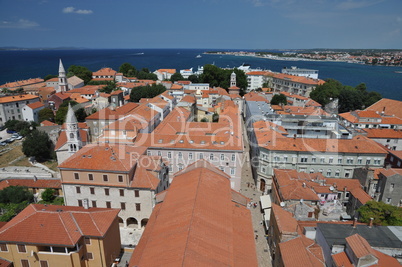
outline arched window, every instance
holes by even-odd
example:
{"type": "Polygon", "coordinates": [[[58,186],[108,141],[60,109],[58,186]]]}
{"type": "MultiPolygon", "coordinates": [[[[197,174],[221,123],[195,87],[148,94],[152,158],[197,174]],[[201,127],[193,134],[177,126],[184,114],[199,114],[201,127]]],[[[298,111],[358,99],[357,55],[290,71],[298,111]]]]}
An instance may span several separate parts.
{"type": "Polygon", "coordinates": [[[70,138],[73,139],[74,139],[74,133],[70,133],[70,138]]]}

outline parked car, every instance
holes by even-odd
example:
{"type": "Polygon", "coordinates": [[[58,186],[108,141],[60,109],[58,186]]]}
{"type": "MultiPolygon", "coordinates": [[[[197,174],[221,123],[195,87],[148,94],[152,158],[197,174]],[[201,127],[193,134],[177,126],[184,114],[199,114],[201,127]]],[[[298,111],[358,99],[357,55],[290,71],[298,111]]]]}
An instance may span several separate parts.
{"type": "Polygon", "coordinates": [[[9,134],[18,133],[14,130],[10,130],[8,128],[6,132],[9,134]]]}
{"type": "Polygon", "coordinates": [[[18,136],[14,139],[19,140],[20,140],[24,137],[22,136],[18,136]]]}
{"type": "Polygon", "coordinates": [[[0,142],[0,146],[4,146],[8,144],[5,142],[0,142]]]}

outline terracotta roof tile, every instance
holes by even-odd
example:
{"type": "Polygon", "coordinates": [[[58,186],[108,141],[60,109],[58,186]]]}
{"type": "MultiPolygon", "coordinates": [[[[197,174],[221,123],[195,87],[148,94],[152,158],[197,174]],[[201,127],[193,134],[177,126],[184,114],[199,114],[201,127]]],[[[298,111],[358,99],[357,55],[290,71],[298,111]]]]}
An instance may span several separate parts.
{"type": "Polygon", "coordinates": [[[11,242],[65,246],[74,246],[82,236],[86,236],[103,237],[118,215],[119,210],[115,209],[94,208],[86,209],[82,207],[76,207],[38,204],[31,204],[3,227],[0,230],[0,238],[2,241],[11,242]]]}
{"type": "Polygon", "coordinates": [[[298,233],[298,227],[297,220],[293,217],[292,213],[289,212],[281,208],[279,205],[272,203],[272,209],[273,215],[275,218],[276,223],[277,221],[277,225],[281,234],[290,234],[297,235],[298,233]]]}
{"type": "Polygon", "coordinates": [[[141,239],[132,256],[129,266],[242,266],[258,266],[255,248],[254,235],[251,221],[250,212],[246,207],[234,203],[231,199],[230,180],[221,174],[220,170],[213,171],[210,164],[203,161],[207,167],[197,167],[190,170],[184,170],[175,176],[162,202],[156,205],[141,239]]]}
{"type": "Polygon", "coordinates": [[[92,76],[115,76],[117,72],[114,70],[110,68],[103,68],[97,71],[92,73],[92,76]]]}
{"type": "Polygon", "coordinates": [[[11,88],[20,87],[28,85],[37,83],[41,83],[45,81],[44,80],[40,78],[32,78],[34,79],[30,79],[13,82],[8,83],[1,85],[0,84],[0,88],[11,88]]]}
{"type": "Polygon", "coordinates": [[[61,189],[61,181],[58,179],[39,179],[35,181],[34,179],[5,179],[0,181],[0,190],[10,186],[25,186],[29,188],[50,188],[57,189],[55,188],[61,189]]]}
{"type": "Polygon", "coordinates": [[[376,139],[379,138],[391,138],[402,139],[402,130],[390,129],[385,129],[379,128],[381,129],[370,128],[364,129],[365,132],[367,132],[367,137],[370,138],[376,139]]]}
{"type": "Polygon", "coordinates": [[[402,119],[402,111],[401,107],[402,105],[402,101],[395,100],[391,99],[383,98],[382,99],[378,101],[366,109],[367,110],[372,110],[380,113],[384,112],[384,114],[391,116],[395,116],[402,119]]]}
{"type": "Polygon", "coordinates": [[[90,144],[85,146],[66,160],[61,165],[57,166],[61,169],[70,169],[93,170],[115,171],[128,172],[134,165],[137,157],[144,154],[146,150],[146,147],[131,146],[127,145],[98,144],[90,144]]]}
{"type": "Polygon", "coordinates": [[[44,104],[39,101],[37,102],[36,102],[26,105],[32,109],[36,109],[42,107],[44,107],[44,104]]]}
{"type": "Polygon", "coordinates": [[[311,249],[314,245],[314,241],[307,238],[303,236],[301,236],[285,242],[279,243],[280,253],[281,253],[284,266],[294,267],[299,266],[307,267],[311,266],[318,267],[318,266],[323,267],[325,266],[324,258],[322,253],[322,249],[316,245],[313,250],[311,249]]]}
{"type": "Polygon", "coordinates": [[[350,261],[346,253],[344,252],[340,252],[342,253],[338,253],[331,256],[333,260],[336,267],[354,267],[354,266],[350,261]]]}
{"type": "Polygon", "coordinates": [[[0,97],[0,103],[6,103],[19,101],[23,101],[37,99],[39,100],[39,97],[34,95],[28,94],[21,94],[23,95],[8,96],[0,97]]]}

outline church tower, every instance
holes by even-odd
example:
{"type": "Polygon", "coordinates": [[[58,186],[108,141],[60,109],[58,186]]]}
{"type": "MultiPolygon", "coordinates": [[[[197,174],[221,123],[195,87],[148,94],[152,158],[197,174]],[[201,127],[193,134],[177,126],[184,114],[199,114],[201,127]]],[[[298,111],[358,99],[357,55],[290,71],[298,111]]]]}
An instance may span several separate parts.
{"type": "Polygon", "coordinates": [[[68,86],[67,79],[64,67],[60,58],[59,65],[59,74],[58,81],[59,79],[58,86],[58,92],[64,92],[68,91],[68,86]]]}
{"type": "Polygon", "coordinates": [[[236,87],[236,76],[235,72],[232,72],[230,80],[230,87],[236,87]]]}
{"type": "Polygon", "coordinates": [[[81,139],[79,131],[78,124],[76,117],[73,110],[69,103],[68,111],[66,117],[66,131],[67,139],[68,151],[71,155],[72,154],[76,152],[80,149],[81,149],[82,145],[81,139]]]}

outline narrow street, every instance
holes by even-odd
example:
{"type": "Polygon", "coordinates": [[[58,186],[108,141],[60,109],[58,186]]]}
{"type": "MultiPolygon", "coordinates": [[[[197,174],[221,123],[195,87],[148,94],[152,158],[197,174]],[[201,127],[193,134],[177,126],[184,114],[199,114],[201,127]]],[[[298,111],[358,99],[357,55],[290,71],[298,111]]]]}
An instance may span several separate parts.
{"type": "MultiPolygon", "coordinates": [[[[270,254],[267,241],[265,234],[264,227],[262,223],[263,219],[263,215],[261,212],[259,199],[262,194],[262,192],[255,188],[250,161],[246,161],[242,169],[242,178],[241,193],[247,197],[251,199],[249,200],[258,204],[256,208],[250,208],[255,236],[256,236],[256,249],[259,267],[265,267],[272,266],[270,254]]],[[[243,131],[244,143],[245,147],[244,156],[248,155],[250,149],[247,134],[245,130],[245,126],[243,123],[243,131]]]]}

